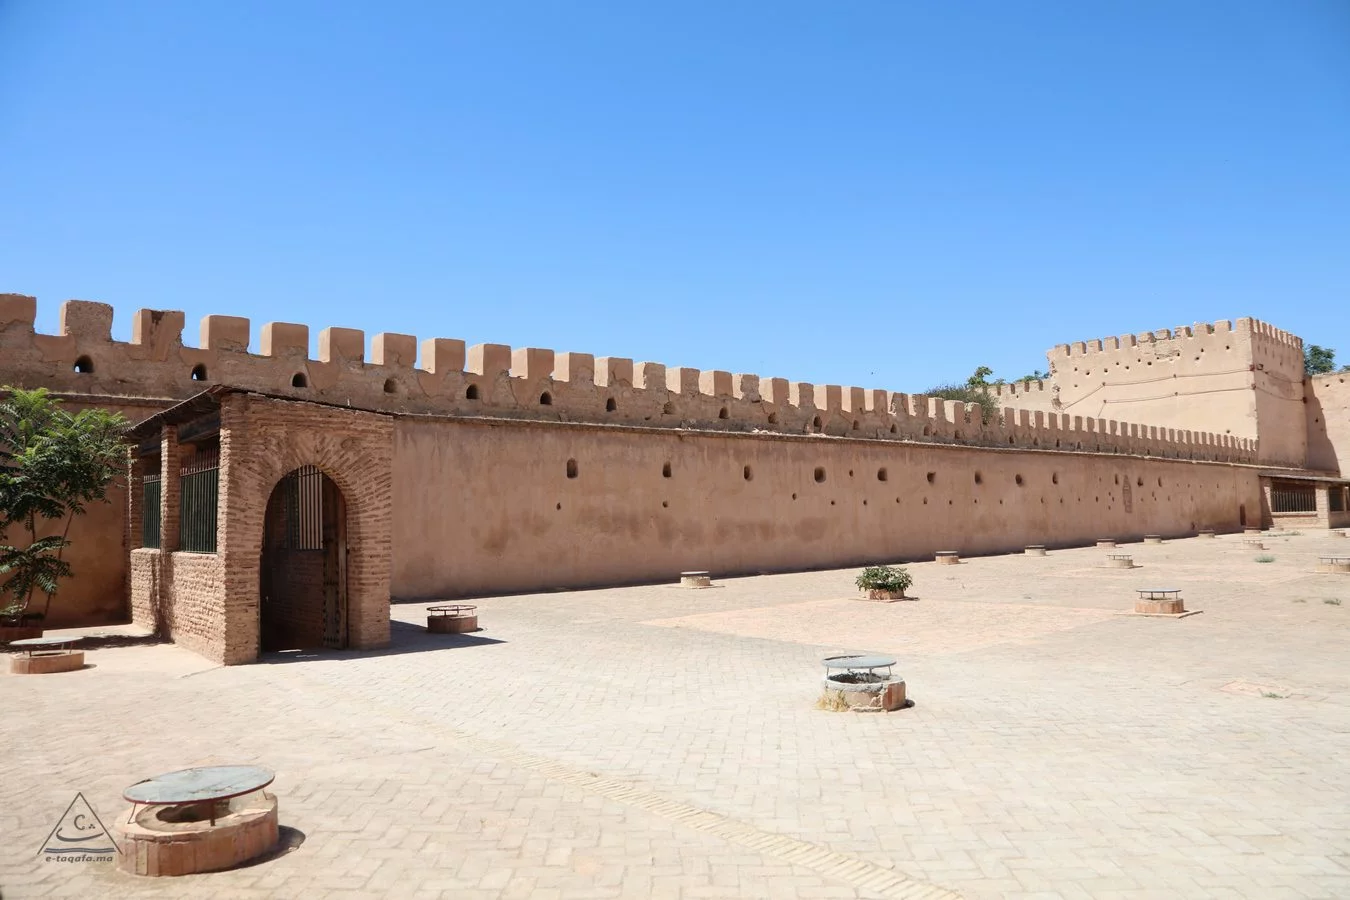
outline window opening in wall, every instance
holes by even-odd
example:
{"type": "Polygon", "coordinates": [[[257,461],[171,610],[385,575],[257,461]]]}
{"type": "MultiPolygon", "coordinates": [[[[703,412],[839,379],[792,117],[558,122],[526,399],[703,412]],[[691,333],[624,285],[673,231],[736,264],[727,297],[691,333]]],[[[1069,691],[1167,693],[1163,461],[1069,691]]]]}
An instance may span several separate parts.
{"type": "Polygon", "coordinates": [[[186,446],[180,464],[180,485],[179,550],[185,552],[216,553],[219,476],[219,439],[193,446],[190,455],[186,446]]]}
{"type": "Polygon", "coordinates": [[[1291,482],[1276,482],[1271,484],[1271,511],[1275,513],[1316,513],[1316,491],[1314,485],[1291,482]]]}
{"type": "Polygon", "coordinates": [[[982,484],[982,473],[977,470],[974,474],[974,480],[977,485],[982,484]]]}
{"type": "Polygon", "coordinates": [[[94,367],[91,359],[87,356],[81,356],[75,362],[73,368],[74,372],[82,374],[89,374],[94,372],[94,367]]]}
{"type": "Polygon", "coordinates": [[[753,474],[752,469],[750,465],[745,465],[743,468],[743,477],[745,481],[751,481],[753,478],[753,474]]]}
{"type": "Polygon", "coordinates": [[[729,415],[727,407],[722,407],[719,409],[718,418],[724,420],[728,419],[729,415]]]}
{"type": "Polygon", "coordinates": [[[894,434],[898,433],[898,427],[894,424],[892,424],[889,429],[889,433],[894,434]]]}
{"type": "Polygon", "coordinates": [[[826,479],[826,470],[822,467],[817,467],[814,471],[814,480],[818,483],[823,483],[826,479]]]}
{"type": "Polygon", "coordinates": [[[566,465],[566,477],[570,479],[576,478],[578,474],[578,467],[576,459],[568,459],[566,465]]]}
{"type": "Polygon", "coordinates": [[[307,387],[307,376],[303,373],[295,373],[291,380],[291,386],[294,388],[303,388],[307,387]]]}
{"type": "Polygon", "coordinates": [[[479,387],[475,384],[471,384],[467,386],[465,393],[465,399],[470,400],[476,400],[480,399],[479,387]]]}
{"type": "Polygon", "coordinates": [[[822,428],[822,420],[820,416],[815,416],[812,423],[814,428],[818,431],[822,428]]]}
{"type": "Polygon", "coordinates": [[[609,397],[606,402],[606,411],[612,412],[617,410],[617,404],[615,398],[609,397]]]}
{"type": "Polygon", "coordinates": [[[852,425],[852,430],[859,430],[860,425],[858,420],[853,420],[852,425]]]}
{"type": "Polygon", "coordinates": [[[928,472],[926,475],[927,482],[931,484],[935,482],[935,472],[928,472]]]}
{"type": "Polygon", "coordinates": [[[888,481],[888,473],[887,468],[883,467],[878,469],[877,474],[877,480],[883,482],[888,481]]]}
{"type": "Polygon", "coordinates": [[[191,379],[194,381],[205,381],[207,378],[207,370],[205,365],[201,364],[198,364],[191,369],[191,379]]]}
{"type": "Polygon", "coordinates": [[[540,405],[552,405],[552,398],[550,393],[546,391],[541,394],[539,400],[540,405]]]}
{"type": "Polygon", "coordinates": [[[663,477],[668,478],[672,477],[672,467],[670,461],[663,464],[662,473],[663,477]]]}
{"type": "Polygon", "coordinates": [[[158,458],[147,459],[146,466],[155,468],[153,474],[145,474],[142,479],[142,522],[141,547],[158,550],[161,546],[161,478],[158,458]]]}
{"type": "Polygon", "coordinates": [[[385,393],[388,394],[393,394],[397,392],[397,383],[393,378],[385,380],[383,388],[385,393]]]}
{"type": "Polygon", "coordinates": [[[1058,473],[1052,473],[1052,484],[1058,484],[1059,480],[1058,479],[1058,473]]]}

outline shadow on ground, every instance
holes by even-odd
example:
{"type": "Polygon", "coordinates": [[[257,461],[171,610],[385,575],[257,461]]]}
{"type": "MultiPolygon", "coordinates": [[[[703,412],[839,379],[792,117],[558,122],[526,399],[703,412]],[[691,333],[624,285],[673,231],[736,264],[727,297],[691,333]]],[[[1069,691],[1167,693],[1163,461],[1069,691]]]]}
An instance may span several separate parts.
{"type": "Polygon", "coordinates": [[[421,652],[437,651],[505,643],[501,640],[472,634],[434,634],[427,632],[424,627],[398,621],[390,621],[390,643],[388,647],[372,650],[347,649],[339,650],[319,648],[264,652],[257,661],[262,664],[281,664],[343,659],[354,657],[371,658],[421,652]]]}

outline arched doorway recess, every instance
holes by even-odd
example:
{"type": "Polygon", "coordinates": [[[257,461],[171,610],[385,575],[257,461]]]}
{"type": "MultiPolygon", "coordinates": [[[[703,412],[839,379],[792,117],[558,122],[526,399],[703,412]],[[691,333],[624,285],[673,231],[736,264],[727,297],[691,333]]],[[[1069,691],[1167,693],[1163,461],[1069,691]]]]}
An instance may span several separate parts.
{"type": "Polygon", "coordinates": [[[341,649],[348,646],[346,503],[338,486],[316,466],[303,466],[284,475],[272,491],[266,508],[259,580],[259,626],[260,648],[263,652],[296,649],[341,649]]]}

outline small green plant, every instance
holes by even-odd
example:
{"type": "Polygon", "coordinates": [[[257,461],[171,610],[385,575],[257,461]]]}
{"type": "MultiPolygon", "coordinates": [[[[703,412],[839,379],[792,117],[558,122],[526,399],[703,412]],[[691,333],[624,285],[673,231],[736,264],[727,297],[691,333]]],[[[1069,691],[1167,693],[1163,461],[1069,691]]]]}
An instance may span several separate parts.
{"type": "Polygon", "coordinates": [[[1255,562],[1260,563],[1271,563],[1275,561],[1276,557],[1272,555],[1264,554],[1266,555],[1259,555],[1255,558],[1255,562]]]}
{"type": "Polygon", "coordinates": [[[1275,692],[1263,691],[1261,696],[1265,698],[1272,699],[1285,699],[1288,695],[1283,695],[1275,692]]]}
{"type": "Polygon", "coordinates": [[[884,566],[872,566],[864,569],[862,573],[856,580],[857,587],[863,590],[871,590],[893,592],[903,597],[904,593],[912,584],[914,578],[903,568],[884,566]]]}
{"type": "Polygon", "coordinates": [[[1340,606],[1342,603],[1341,599],[1337,598],[1326,598],[1323,602],[1328,605],[1340,606]]]}

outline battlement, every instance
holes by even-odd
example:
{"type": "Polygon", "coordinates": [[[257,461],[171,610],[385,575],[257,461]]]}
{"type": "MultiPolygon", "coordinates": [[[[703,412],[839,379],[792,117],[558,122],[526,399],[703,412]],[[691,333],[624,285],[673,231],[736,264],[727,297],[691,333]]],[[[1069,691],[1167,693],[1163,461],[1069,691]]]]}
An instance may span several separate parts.
{"type": "MultiPolygon", "coordinates": [[[[273,322],[261,326],[258,355],[248,351],[253,327],[247,319],[212,314],[200,322],[200,347],[187,347],[181,339],[186,317],[182,311],[140,310],[133,315],[131,342],[112,341],[112,306],[73,300],[62,305],[58,335],[35,333],[36,300],[26,295],[0,295],[0,383],[47,388],[59,393],[182,400],[216,384],[379,411],[749,432],[766,432],[1106,453],[1247,463],[1255,459],[1255,440],[1021,409],[1004,409],[996,421],[984,423],[977,406],[882,390],[788,381],[782,378],[675,367],[614,357],[492,344],[465,345],[462,340],[383,333],[373,336],[368,355],[364,331],[333,327],[320,331],[317,358],[310,358],[308,326],[273,322]]],[[[1046,390],[1045,382],[1019,383],[999,388],[1010,397],[1046,390]]]]}
{"type": "Polygon", "coordinates": [[[1077,356],[1131,349],[1143,346],[1215,336],[1221,338],[1235,336],[1272,345],[1278,345],[1301,355],[1303,343],[1301,338],[1263,322],[1250,318],[1240,318],[1235,321],[1223,320],[1213,323],[1198,323],[1194,325],[1097,339],[1057,345],[1048,354],[1051,358],[1077,356]]]}

